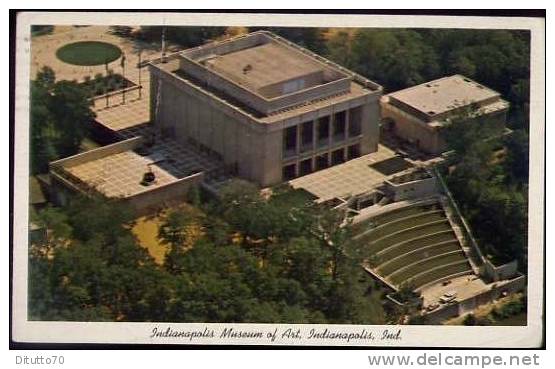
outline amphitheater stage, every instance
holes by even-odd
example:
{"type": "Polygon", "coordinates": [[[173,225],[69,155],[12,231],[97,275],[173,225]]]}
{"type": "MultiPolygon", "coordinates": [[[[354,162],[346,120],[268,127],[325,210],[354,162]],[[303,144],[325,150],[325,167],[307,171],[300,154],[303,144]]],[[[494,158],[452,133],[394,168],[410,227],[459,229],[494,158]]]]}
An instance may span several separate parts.
{"type": "Polygon", "coordinates": [[[423,299],[423,307],[425,308],[431,304],[438,303],[441,296],[448,292],[456,292],[456,300],[464,300],[472,297],[490,288],[482,279],[481,279],[475,275],[464,275],[450,279],[451,283],[444,285],[441,283],[434,284],[428,287],[424,287],[420,292],[423,299]]]}

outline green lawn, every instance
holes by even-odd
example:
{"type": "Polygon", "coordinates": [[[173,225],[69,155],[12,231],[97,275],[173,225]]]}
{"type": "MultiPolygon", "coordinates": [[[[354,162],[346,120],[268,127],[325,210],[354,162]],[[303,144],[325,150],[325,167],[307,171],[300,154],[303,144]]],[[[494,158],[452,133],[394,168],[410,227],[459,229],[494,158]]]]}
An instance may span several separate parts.
{"type": "Polygon", "coordinates": [[[121,49],[115,45],[109,43],[96,41],[82,41],[65,45],[58,49],[56,53],[56,56],[65,63],[82,66],[89,66],[100,65],[111,62],[117,59],[121,56],[121,49]]]}

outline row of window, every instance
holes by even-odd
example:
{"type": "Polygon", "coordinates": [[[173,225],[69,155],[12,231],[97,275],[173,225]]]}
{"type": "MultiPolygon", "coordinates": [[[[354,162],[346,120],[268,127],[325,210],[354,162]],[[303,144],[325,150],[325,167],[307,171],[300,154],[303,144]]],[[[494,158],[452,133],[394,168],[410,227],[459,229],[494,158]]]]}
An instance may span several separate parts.
{"type": "Polygon", "coordinates": [[[297,163],[294,163],[283,166],[282,171],[282,179],[285,181],[309,174],[313,172],[325,169],[331,166],[334,166],[343,163],[347,160],[350,160],[358,157],[361,155],[360,148],[360,144],[355,144],[345,148],[340,148],[329,153],[325,153],[314,157],[308,158],[297,163]]]}
{"type": "Polygon", "coordinates": [[[314,127],[315,122],[310,120],[299,125],[286,128],[283,137],[283,146],[284,156],[288,157],[296,155],[298,151],[303,152],[311,151],[316,147],[324,147],[330,144],[330,139],[334,143],[342,141],[349,137],[355,137],[361,134],[361,107],[357,107],[349,111],[349,124],[347,130],[347,111],[336,112],[333,116],[333,121],[330,128],[331,116],[320,117],[316,122],[317,126],[315,132],[314,127]],[[300,142],[297,142],[298,132],[300,128],[300,142]],[[313,136],[316,132],[316,137],[313,136]]]}

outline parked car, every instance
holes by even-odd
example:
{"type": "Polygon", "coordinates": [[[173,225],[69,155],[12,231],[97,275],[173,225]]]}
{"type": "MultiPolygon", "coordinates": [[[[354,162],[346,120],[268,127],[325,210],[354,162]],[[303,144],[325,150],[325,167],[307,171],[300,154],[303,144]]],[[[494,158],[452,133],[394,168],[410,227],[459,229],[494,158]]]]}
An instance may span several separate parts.
{"type": "Polygon", "coordinates": [[[444,295],[439,298],[441,299],[439,299],[441,303],[448,303],[454,300],[456,300],[455,299],[457,295],[456,291],[449,291],[445,293],[444,294],[444,295]]]}

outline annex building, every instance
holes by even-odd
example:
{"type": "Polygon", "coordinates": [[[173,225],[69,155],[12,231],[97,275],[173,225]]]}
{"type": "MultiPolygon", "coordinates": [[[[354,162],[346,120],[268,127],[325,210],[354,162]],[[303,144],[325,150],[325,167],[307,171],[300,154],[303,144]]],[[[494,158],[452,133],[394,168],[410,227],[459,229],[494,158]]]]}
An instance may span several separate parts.
{"type": "Polygon", "coordinates": [[[264,187],[269,186],[339,164],[378,150],[380,110],[379,102],[382,92],[381,86],[269,32],[260,31],[224,41],[211,43],[171,55],[161,63],[150,64],[151,120],[158,135],[173,139],[183,145],[191,145],[223,162],[230,173],[255,182],[264,187]]]}
{"type": "Polygon", "coordinates": [[[449,120],[457,116],[466,115],[471,112],[471,121],[482,117],[489,124],[497,126],[501,131],[504,127],[509,104],[501,98],[500,94],[472,80],[461,75],[453,75],[418,85],[383,96],[381,100],[382,116],[384,118],[385,128],[393,131],[398,136],[416,146],[417,149],[433,154],[437,154],[445,151],[446,146],[441,134],[441,130],[449,120]]]}

